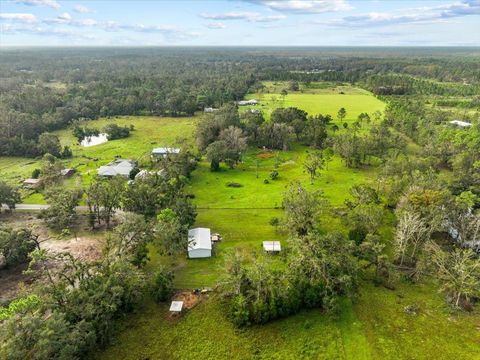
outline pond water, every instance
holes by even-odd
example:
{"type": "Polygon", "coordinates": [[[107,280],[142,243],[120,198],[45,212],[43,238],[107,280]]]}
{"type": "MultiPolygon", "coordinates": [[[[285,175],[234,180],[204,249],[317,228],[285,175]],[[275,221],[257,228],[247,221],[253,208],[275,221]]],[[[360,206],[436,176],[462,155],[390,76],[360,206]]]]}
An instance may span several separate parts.
{"type": "Polygon", "coordinates": [[[98,145],[104,143],[105,143],[108,141],[107,134],[103,133],[100,133],[100,134],[96,136],[92,136],[86,137],[82,140],[80,144],[84,147],[88,147],[98,145]]]}

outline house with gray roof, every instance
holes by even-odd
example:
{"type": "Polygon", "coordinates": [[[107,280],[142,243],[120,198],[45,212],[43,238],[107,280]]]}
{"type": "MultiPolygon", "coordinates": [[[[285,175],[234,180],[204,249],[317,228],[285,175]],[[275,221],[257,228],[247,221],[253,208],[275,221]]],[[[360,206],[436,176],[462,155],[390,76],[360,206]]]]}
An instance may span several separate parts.
{"type": "Polygon", "coordinates": [[[99,176],[108,177],[113,177],[118,175],[120,176],[129,177],[130,173],[136,166],[136,162],[133,160],[117,159],[104,166],[99,167],[97,171],[99,176]]]}

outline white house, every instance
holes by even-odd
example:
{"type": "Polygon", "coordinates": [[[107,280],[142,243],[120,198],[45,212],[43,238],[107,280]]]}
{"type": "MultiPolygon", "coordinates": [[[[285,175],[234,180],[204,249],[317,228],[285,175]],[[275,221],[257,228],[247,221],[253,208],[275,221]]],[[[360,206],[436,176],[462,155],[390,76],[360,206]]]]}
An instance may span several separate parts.
{"type": "Polygon", "coordinates": [[[109,177],[113,177],[118,175],[126,177],[129,177],[130,173],[136,167],[136,162],[132,160],[116,159],[118,160],[113,161],[105,166],[101,166],[97,171],[99,176],[109,177]]]}
{"type": "Polygon", "coordinates": [[[208,228],[195,228],[189,230],[188,235],[188,258],[207,258],[212,256],[212,245],[210,229],[208,228]]]}
{"type": "Polygon", "coordinates": [[[177,148],[161,147],[160,148],[156,148],[152,150],[151,154],[155,157],[165,157],[170,154],[176,154],[180,153],[181,150],[177,148]]]}
{"type": "Polygon", "coordinates": [[[209,107],[205,107],[204,110],[205,113],[211,113],[219,110],[217,108],[209,107]]]}
{"type": "Polygon", "coordinates": [[[459,120],[454,120],[449,122],[450,124],[463,128],[471,127],[472,125],[471,123],[459,120]]]}
{"type": "Polygon", "coordinates": [[[279,241],[263,241],[263,248],[265,252],[273,253],[277,253],[281,251],[281,245],[279,241]]]}

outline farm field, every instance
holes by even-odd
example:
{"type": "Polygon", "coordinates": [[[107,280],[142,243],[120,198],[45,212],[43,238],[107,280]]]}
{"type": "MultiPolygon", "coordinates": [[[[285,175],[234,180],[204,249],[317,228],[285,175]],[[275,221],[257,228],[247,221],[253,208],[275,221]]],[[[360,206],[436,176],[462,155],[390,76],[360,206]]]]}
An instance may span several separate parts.
{"type": "Polygon", "coordinates": [[[241,107],[242,109],[255,108],[261,110],[266,118],[268,119],[273,110],[280,107],[297,107],[304,110],[311,115],[321,114],[326,115],[331,115],[335,123],[340,127],[345,122],[350,123],[356,120],[359,114],[366,111],[371,116],[376,111],[383,111],[385,107],[384,103],[365,90],[347,85],[341,85],[317,83],[312,83],[307,89],[303,84],[298,91],[292,92],[287,90],[288,94],[285,96],[280,95],[281,90],[288,87],[288,83],[284,82],[265,82],[266,89],[261,92],[247,95],[247,99],[255,99],[259,100],[259,104],[255,106],[247,106],[241,107]],[[347,114],[342,124],[337,120],[337,112],[342,107],[346,108],[347,114]]]}
{"type": "Polygon", "coordinates": [[[365,284],[358,300],[353,305],[344,301],[340,314],[335,317],[327,316],[315,309],[264,325],[238,330],[225,317],[219,300],[215,298],[205,301],[178,319],[169,319],[167,306],[148,303],[140,313],[128,317],[121,325],[123,329],[106,351],[97,354],[96,359],[190,359],[204,358],[213,359],[248,359],[252,358],[265,359],[417,359],[422,360],[435,359],[448,360],[456,358],[478,360],[479,324],[479,314],[451,313],[442,296],[436,293],[430,284],[401,285],[394,291],[365,284]],[[417,305],[420,312],[416,315],[407,314],[403,309],[409,305],[417,305]]]}
{"type": "MultiPolygon", "coordinates": [[[[243,359],[249,358],[270,359],[300,358],[333,359],[412,359],[411,349],[415,346],[415,359],[451,359],[453,355],[462,354],[462,359],[477,359],[476,346],[480,340],[479,328],[480,314],[450,313],[441,295],[433,295],[433,284],[402,284],[394,291],[365,284],[358,300],[353,303],[344,300],[339,316],[333,318],[313,309],[263,326],[256,326],[243,330],[236,329],[226,317],[217,296],[199,304],[180,319],[170,320],[166,305],[147,304],[135,314],[128,316],[122,323],[122,329],[111,346],[95,355],[99,359],[133,359],[144,358],[157,359],[222,358],[243,359]],[[420,310],[417,316],[405,314],[404,307],[415,304],[420,310]],[[462,342],[448,341],[453,334],[461,334],[462,342]]],[[[281,204],[283,192],[291,181],[298,181],[309,190],[321,190],[333,208],[342,206],[352,185],[366,183],[378,188],[376,167],[355,169],[346,168],[341,159],[335,155],[312,185],[302,165],[309,148],[296,143],[288,152],[273,152],[251,147],[235,170],[222,165],[221,171],[212,173],[206,160],[200,161],[187,187],[187,192],[193,194],[198,213],[196,225],[206,227],[223,235],[223,241],[215,246],[213,258],[189,260],[182,256],[172,260],[175,271],[174,286],[179,289],[214,287],[222,279],[226,256],[238,250],[248,257],[262,256],[261,246],[262,240],[281,240],[284,247],[287,236],[268,223],[273,217],[282,218],[281,204]],[[280,173],[275,181],[268,177],[274,169],[280,173]],[[228,187],[228,183],[237,183],[241,187],[228,187]]],[[[89,122],[88,126],[101,129],[111,120],[122,126],[135,125],[130,137],[87,148],[81,147],[68,129],[57,132],[63,145],[71,146],[74,157],[63,162],[65,166],[77,168],[77,175],[66,181],[66,185],[87,184],[97,168],[118,156],[136,159],[143,167],[150,164],[149,152],[155,146],[174,146],[179,140],[191,143],[197,118],[120,117],[112,119],[101,119],[89,122]]],[[[348,86],[316,87],[288,94],[283,101],[278,92],[285,83],[266,83],[269,93],[248,95],[261,101],[258,107],[268,116],[275,107],[297,106],[312,114],[320,113],[331,114],[336,122],[336,113],[341,106],[347,109],[346,122],[352,122],[359,113],[384,109],[384,104],[366,91],[348,86]]],[[[0,161],[0,171],[9,182],[19,182],[39,166],[39,159],[3,157],[0,161]]],[[[346,231],[339,217],[326,215],[322,222],[325,231],[346,231]]],[[[160,256],[152,249],[146,271],[154,272],[160,264],[172,261],[160,256]]],[[[24,199],[24,203],[44,203],[41,193],[30,193],[24,199]]],[[[386,238],[392,237],[390,224],[385,224],[383,233],[386,238]]],[[[280,256],[272,259],[272,266],[285,266],[280,256]]]]}
{"type": "MultiPolygon", "coordinates": [[[[397,359],[451,359],[454,354],[463,354],[462,359],[478,359],[476,347],[480,339],[478,314],[451,313],[441,294],[436,294],[432,284],[400,284],[394,291],[363,284],[361,295],[354,303],[344,301],[338,317],[327,316],[316,310],[306,311],[294,316],[264,325],[238,330],[229,322],[217,296],[201,303],[178,319],[170,319],[166,305],[147,304],[139,313],[128,317],[122,324],[122,329],[110,347],[96,355],[98,359],[134,359],[143,358],[158,359],[223,358],[242,359],[252,358],[265,359],[397,359]],[[418,315],[409,315],[403,309],[410,305],[419,306],[418,315]],[[462,341],[450,342],[451,334],[460,334],[460,328],[472,330],[461,332],[462,341]],[[438,324],[442,324],[436,333],[431,332],[438,324]]],[[[188,186],[188,192],[195,195],[194,201],[198,208],[197,225],[210,227],[212,231],[221,233],[224,239],[214,248],[215,256],[209,259],[188,260],[183,256],[174,260],[176,289],[188,289],[214,286],[222,279],[225,257],[235,249],[248,256],[261,256],[261,241],[276,239],[284,242],[285,236],[268,223],[272,217],[282,217],[281,200],[285,188],[290,181],[297,180],[309,189],[321,189],[333,207],[342,206],[351,186],[365,182],[376,187],[376,168],[348,169],[337,156],[311,185],[301,164],[309,149],[297,144],[292,150],[277,154],[251,148],[244,157],[242,164],[232,170],[223,166],[221,172],[211,173],[207,161],[200,162],[188,186]],[[274,168],[281,174],[278,179],[264,183],[274,168]],[[242,187],[227,187],[230,182],[238,183],[242,187]]],[[[317,103],[314,99],[332,95],[295,93],[300,100],[294,105],[304,108],[317,103]]],[[[339,217],[326,216],[322,221],[325,231],[345,231],[339,217]]],[[[165,260],[153,252],[147,270],[152,271],[165,260]]],[[[280,256],[272,259],[272,266],[284,266],[280,256]]],[[[391,226],[386,224],[384,234],[385,238],[391,238],[391,226]]],[[[363,93],[366,102],[377,103],[377,99],[363,93]]],[[[358,112],[372,112],[369,108],[358,108],[358,112]]],[[[381,101],[377,109],[384,108],[381,101]]],[[[345,97],[338,94],[332,97],[345,97]]]]}

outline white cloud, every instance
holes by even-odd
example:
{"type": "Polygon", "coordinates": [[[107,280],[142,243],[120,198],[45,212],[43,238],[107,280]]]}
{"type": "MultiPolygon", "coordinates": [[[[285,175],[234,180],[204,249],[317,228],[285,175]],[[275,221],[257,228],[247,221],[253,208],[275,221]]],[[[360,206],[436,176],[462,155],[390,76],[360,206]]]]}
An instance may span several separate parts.
{"type": "Polygon", "coordinates": [[[10,35],[21,34],[28,34],[42,36],[50,36],[54,37],[67,38],[74,41],[81,40],[92,40],[96,38],[94,35],[76,32],[72,31],[68,29],[57,29],[47,28],[40,26],[18,27],[11,27],[13,26],[6,27],[2,26],[2,32],[10,35]]]}
{"type": "Polygon", "coordinates": [[[61,7],[60,6],[56,0],[15,0],[16,3],[20,3],[25,5],[36,6],[43,6],[50,7],[55,9],[59,9],[61,7]]]}
{"type": "Polygon", "coordinates": [[[211,29],[225,29],[226,27],[226,25],[224,23],[220,22],[213,22],[206,24],[206,26],[211,29]]]}
{"type": "Polygon", "coordinates": [[[70,14],[66,12],[58,16],[58,19],[66,21],[68,21],[72,20],[72,18],[70,14]]]}
{"type": "Polygon", "coordinates": [[[373,12],[362,14],[349,16],[326,22],[316,22],[328,25],[346,27],[357,27],[386,26],[400,24],[423,24],[435,22],[444,22],[452,18],[474,15],[480,15],[480,0],[466,0],[461,2],[456,2],[451,4],[428,7],[424,7],[405,9],[401,9],[391,12],[373,12]]]}
{"type": "Polygon", "coordinates": [[[83,5],[79,4],[78,4],[74,6],[74,11],[80,13],[88,13],[92,11],[87,7],[83,5]]]}
{"type": "Polygon", "coordinates": [[[330,12],[345,11],[351,10],[353,8],[344,0],[277,0],[279,1],[271,0],[245,0],[254,3],[263,5],[273,10],[290,13],[303,14],[313,14],[330,12]]]}
{"type": "Polygon", "coordinates": [[[264,16],[258,13],[254,12],[228,12],[226,13],[216,14],[212,14],[204,13],[200,14],[200,17],[211,20],[245,20],[251,22],[270,22],[282,20],[287,17],[283,15],[276,15],[264,16]]]}
{"type": "Polygon", "coordinates": [[[37,21],[35,15],[28,13],[0,13],[0,19],[4,20],[8,20],[21,22],[28,23],[33,23],[37,21]]]}

